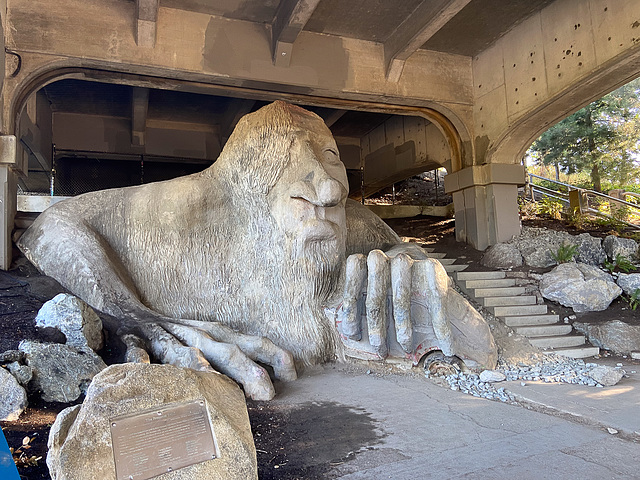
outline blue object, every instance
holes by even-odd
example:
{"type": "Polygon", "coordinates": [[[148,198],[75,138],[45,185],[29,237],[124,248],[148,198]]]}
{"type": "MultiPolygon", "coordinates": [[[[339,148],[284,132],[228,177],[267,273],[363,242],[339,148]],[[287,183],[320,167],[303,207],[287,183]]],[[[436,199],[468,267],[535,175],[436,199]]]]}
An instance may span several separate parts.
{"type": "Polygon", "coordinates": [[[19,475],[7,442],[3,432],[0,432],[0,479],[5,480],[21,480],[19,475]]]}

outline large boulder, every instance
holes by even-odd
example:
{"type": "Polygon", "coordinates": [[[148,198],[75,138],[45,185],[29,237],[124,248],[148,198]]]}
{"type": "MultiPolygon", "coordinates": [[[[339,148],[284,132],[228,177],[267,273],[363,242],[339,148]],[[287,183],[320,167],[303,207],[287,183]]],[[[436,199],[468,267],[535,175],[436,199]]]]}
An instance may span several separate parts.
{"type": "Polygon", "coordinates": [[[588,375],[594,380],[598,383],[604,386],[612,386],[617,384],[623,377],[625,372],[621,369],[608,366],[604,365],[599,365],[591,370],[588,375]]]}
{"type": "Polygon", "coordinates": [[[481,264],[490,268],[509,268],[522,266],[523,262],[523,258],[519,250],[515,245],[508,243],[498,243],[488,249],[482,257],[481,264]]]}
{"type": "Polygon", "coordinates": [[[618,237],[613,235],[608,235],[603,242],[603,247],[606,253],[611,259],[615,259],[618,254],[629,259],[635,259],[638,255],[638,244],[632,239],[618,237]]]}
{"type": "Polygon", "coordinates": [[[82,300],[72,295],[61,293],[43,305],[36,316],[36,325],[40,327],[53,327],[62,332],[67,338],[66,344],[79,348],[88,347],[96,351],[102,349],[103,342],[102,322],[93,309],[82,300]]]}
{"type": "Polygon", "coordinates": [[[557,302],[566,307],[570,307],[577,313],[592,311],[601,311],[606,309],[614,299],[622,293],[622,289],[614,283],[610,275],[593,266],[579,263],[566,263],[557,266],[550,272],[543,275],[540,285],[540,291],[543,297],[557,302]]]}
{"type": "Polygon", "coordinates": [[[640,273],[627,274],[621,273],[618,276],[617,283],[627,295],[633,295],[637,289],[640,289],[640,273]]]}
{"type": "Polygon", "coordinates": [[[520,236],[514,238],[512,242],[519,250],[522,255],[526,265],[536,268],[544,268],[556,265],[556,260],[552,257],[552,252],[556,253],[562,245],[569,243],[576,244],[570,240],[573,238],[565,232],[544,229],[542,228],[523,228],[520,236]]]}
{"type": "Polygon", "coordinates": [[[577,262],[593,265],[601,265],[607,257],[603,248],[601,240],[586,233],[581,234],[577,236],[573,236],[566,232],[549,230],[542,228],[523,228],[521,234],[510,242],[518,248],[528,266],[539,268],[545,268],[558,264],[553,256],[564,245],[574,245],[578,248],[575,257],[577,262]]]}
{"type": "Polygon", "coordinates": [[[218,458],[163,474],[159,478],[166,480],[201,480],[215,478],[234,480],[257,479],[257,461],[244,396],[239,387],[225,376],[212,372],[202,372],[165,365],[135,364],[118,364],[110,367],[95,377],[87,392],[86,398],[82,405],[69,408],[60,413],[51,429],[48,445],[47,464],[54,480],[82,480],[93,478],[116,480],[113,446],[110,426],[113,418],[138,414],[177,404],[205,400],[218,448],[218,458]]]}
{"type": "Polygon", "coordinates": [[[594,345],[613,352],[620,355],[629,355],[634,351],[640,351],[640,326],[630,325],[619,320],[613,320],[608,322],[597,324],[591,324],[579,322],[574,322],[574,328],[588,337],[589,341],[594,345]]]}
{"type": "Polygon", "coordinates": [[[105,362],[90,349],[80,349],[61,344],[48,344],[25,340],[19,344],[19,348],[25,355],[25,362],[32,370],[33,376],[28,389],[40,391],[43,400],[69,403],[77,399],[81,394],[85,392],[89,384],[96,374],[106,368],[105,362]]]}
{"type": "Polygon", "coordinates": [[[13,421],[17,420],[28,404],[26,391],[17,381],[13,375],[0,366],[0,421],[13,421]]]}

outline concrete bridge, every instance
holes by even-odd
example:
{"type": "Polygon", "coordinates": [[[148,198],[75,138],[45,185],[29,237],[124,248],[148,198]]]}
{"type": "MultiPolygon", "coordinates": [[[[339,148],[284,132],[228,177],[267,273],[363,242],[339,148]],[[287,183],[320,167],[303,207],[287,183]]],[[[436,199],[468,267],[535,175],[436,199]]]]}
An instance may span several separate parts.
{"type": "Polygon", "coordinates": [[[17,185],[47,187],[57,156],[81,162],[92,158],[124,162],[139,158],[147,173],[162,162],[202,165],[214,160],[239,117],[266,102],[280,98],[306,106],[323,117],[337,138],[344,163],[364,189],[371,190],[416,173],[442,166],[449,171],[444,183],[454,199],[457,238],[481,249],[519,233],[517,186],[524,183],[523,154],[535,138],[554,123],[640,74],[640,3],[636,0],[409,0],[401,1],[341,0],[56,0],[1,0],[0,5],[4,45],[3,56],[0,139],[0,261],[2,269],[10,266],[17,185]]]}

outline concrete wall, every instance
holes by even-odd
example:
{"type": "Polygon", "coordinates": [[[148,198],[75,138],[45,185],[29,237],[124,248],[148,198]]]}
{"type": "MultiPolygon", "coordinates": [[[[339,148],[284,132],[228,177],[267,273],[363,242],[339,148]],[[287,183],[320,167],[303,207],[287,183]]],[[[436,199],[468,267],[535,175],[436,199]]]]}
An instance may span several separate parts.
{"type": "Polygon", "coordinates": [[[640,71],[640,2],[633,0],[564,0],[554,2],[513,29],[492,46],[473,60],[475,145],[477,165],[488,162],[518,163],[531,142],[550,126],[590,102],[633,79],[640,71]]]}
{"type": "Polygon", "coordinates": [[[27,176],[29,170],[51,169],[52,161],[52,154],[51,150],[52,140],[52,113],[51,108],[43,92],[40,92],[36,95],[31,95],[20,116],[19,138],[18,139],[16,168],[27,176]],[[30,147],[24,147],[23,141],[30,147]],[[35,154],[30,156],[30,150],[35,154]],[[38,156],[39,161],[34,156],[38,156]]]}
{"type": "Polygon", "coordinates": [[[58,149],[63,149],[126,154],[145,154],[165,156],[182,157],[214,161],[218,156],[221,149],[217,132],[213,127],[201,125],[196,131],[194,125],[189,124],[190,128],[179,128],[178,122],[172,122],[173,128],[146,127],[146,139],[144,147],[132,146],[131,141],[131,122],[129,118],[95,115],[78,114],[63,112],[54,112],[53,117],[53,141],[58,149]]]}
{"type": "Polygon", "coordinates": [[[524,181],[523,168],[519,165],[526,150],[535,139],[548,128],[583,106],[636,77],[640,72],[640,2],[633,0],[557,0],[519,24],[473,60],[474,93],[473,128],[474,162],[446,178],[447,192],[452,194],[456,205],[456,237],[480,249],[507,240],[520,230],[517,206],[517,185],[524,181]],[[511,164],[507,176],[494,176],[496,172],[482,168],[495,164],[511,164]]]}
{"type": "Polygon", "coordinates": [[[451,170],[451,156],[452,150],[440,130],[434,124],[423,118],[411,116],[394,116],[361,138],[362,162],[364,170],[365,194],[369,194],[394,183],[419,173],[441,167],[451,170]]]}
{"type": "MultiPolygon", "coordinates": [[[[135,3],[128,0],[102,0],[98,2],[82,2],[75,0],[58,0],[53,4],[46,0],[13,0],[9,13],[8,45],[21,54],[26,69],[14,78],[7,79],[10,88],[4,95],[9,100],[3,112],[9,128],[25,88],[31,88],[34,73],[46,77],[49,71],[71,67],[89,68],[151,76],[157,79],[176,79],[199,82],[188,88],[204,88],[209,85],[273,92],[327,99],[326,104],[338,104],[345,101],[365,101],[430,109],[455,126],[450,128],[452,134],[469,138],[466,126],[471,124],[473,89],[471,61],[469,57],[420,50],[408,59],[398,83],[386,79],[383,45],[379,43],[324,35],[304,31],[298,36],[289,67],[273,65],[268,32],[263,25],[199,13],[160,7],[158,14],[156,43],[154,48],[137,46],[135,39],[135,3]]],[[[173,88],[176,84],[159,80],[158,85],[173,88]]],[[[101,75],[93,70],[83,74],[97,77],[101,75]]]]}

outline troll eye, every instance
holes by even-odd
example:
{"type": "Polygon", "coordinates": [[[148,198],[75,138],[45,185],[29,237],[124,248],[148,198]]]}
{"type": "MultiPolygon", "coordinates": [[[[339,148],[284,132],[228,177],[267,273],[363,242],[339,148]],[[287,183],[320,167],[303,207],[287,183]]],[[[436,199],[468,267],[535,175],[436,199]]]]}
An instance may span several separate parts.
{"type": "Polygon", "coordinates": [[[339,156],[337,151],[336,150],[332,148],[327,148],[329,149],[325,149],[326,158],[332,161],[338,161],[339,156]]]}

